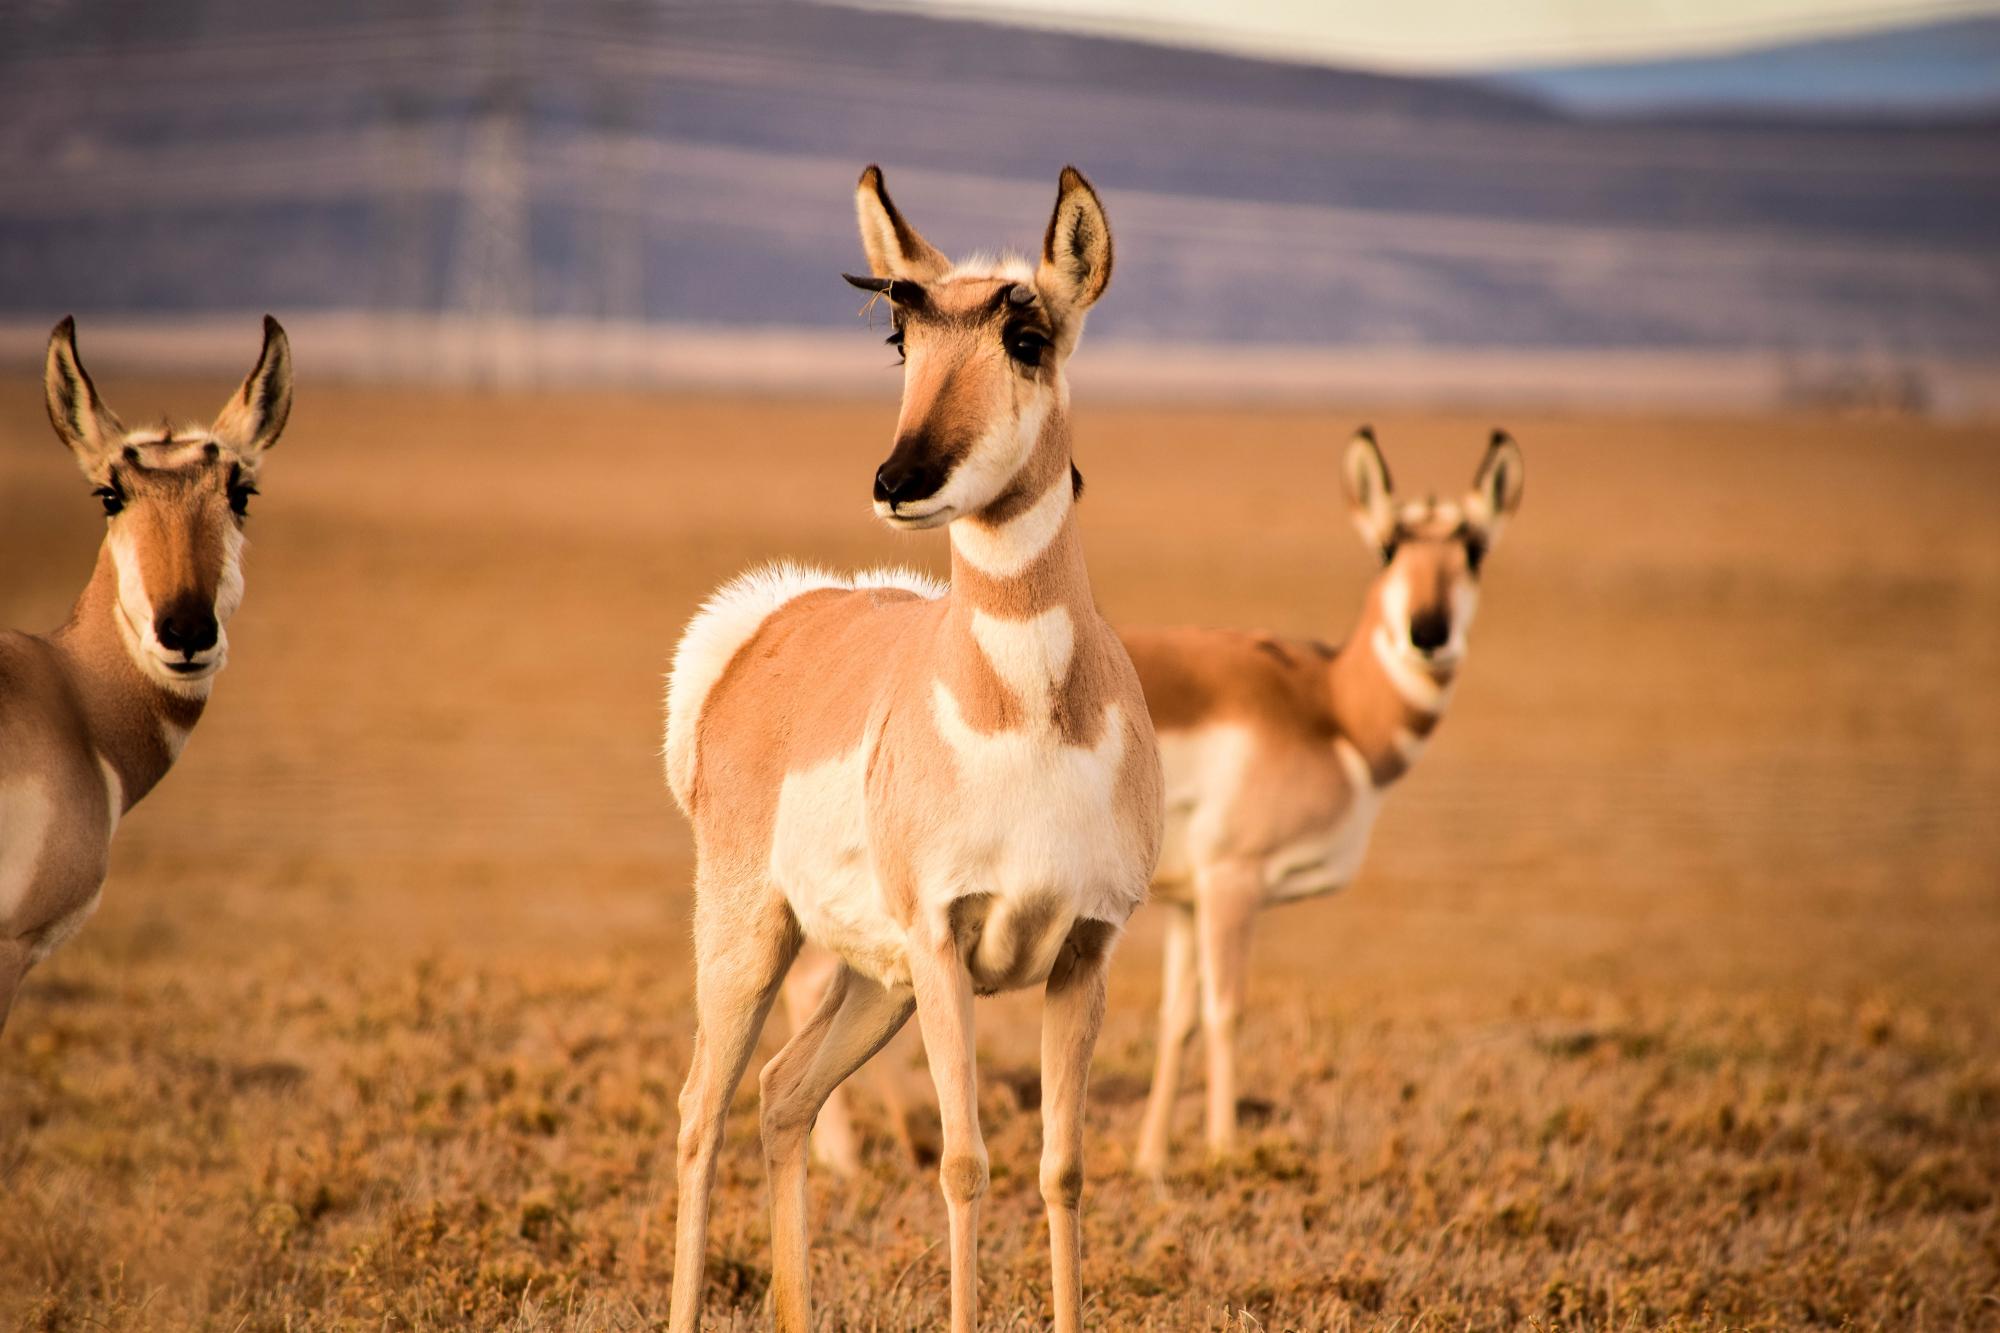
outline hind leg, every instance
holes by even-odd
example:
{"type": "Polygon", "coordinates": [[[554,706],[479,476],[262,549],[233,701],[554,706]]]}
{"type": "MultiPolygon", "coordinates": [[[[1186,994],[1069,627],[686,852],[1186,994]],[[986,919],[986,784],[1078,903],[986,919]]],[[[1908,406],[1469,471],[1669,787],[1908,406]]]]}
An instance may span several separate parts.
{"type": "Polygon", "coordinates": [[[816,1115],[839,1084],[877,1052],[906,1023],[916,1004],[910,991],[888,988],[840,963],[818,1007],[783,1050],[763,1070],[760,1081],[763,1143],[772,1193],[773,1293],[775,1326],[784,1333],[802,1333],[810,1327],[805,1144],[816,1115]]]}
{"type": "Polygon", "coordinates": [[[1193,912],[1176,904],[1169,905],[1165,938],[1163,986],[1155,1072],[1133,1161],[1134,1171],[1157,1182],[1165,1177],[1173,1112],[1178,1091],[1185,1048],[1197,1027],[1199,998],[1196,965],[1196,932],[1193,912]]]}
{"type": "Polygon", "coordinates": [[[705,882],[698,885],[695,927],[697,1034],[689,1076],[680,1098],[675,1259],[669,1321],[670,1333],[698,1333],[706,1232],[716,1161],[727,1111],[781,982],[798,949],[799,933],[789,908],[778,895],[759,886],[749,892],[705,882]],[[762,899],[744,910],[753,891],[762,899]]]}
{"type": "MultiPolygon", "coordinates": [[[[813,1159],[839,1176],[852,1177],[860,1170],[860,1141],[845,1091],[836,1087],[826,1098],[810,1134],[813,1159]]],[[[802,1034],[826,996],[841,966],[839,958],[818,946],[806,946],[788,974],[782,993],[787,1018],[794,1033],[802,1034]]]]}

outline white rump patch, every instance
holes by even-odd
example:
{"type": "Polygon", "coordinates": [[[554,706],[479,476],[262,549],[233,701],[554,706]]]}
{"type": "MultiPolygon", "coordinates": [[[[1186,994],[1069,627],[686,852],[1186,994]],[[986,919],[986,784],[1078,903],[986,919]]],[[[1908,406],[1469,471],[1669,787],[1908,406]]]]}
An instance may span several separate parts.
{"type": "Polygon", "coordinates": [[[947,584],[918,572],[899,568],[877,568],[850,575],[783,561],[746,572],[718,588],[691,619],[677,646],[667,685],[664,757],[667,784],[683,810],[691,814],[689,802],[697,760],[697,734],[706,698],[735,655],[774,610],[802,594],[823,589],[901,589],[933,601],[949,592],[947,584]]]}

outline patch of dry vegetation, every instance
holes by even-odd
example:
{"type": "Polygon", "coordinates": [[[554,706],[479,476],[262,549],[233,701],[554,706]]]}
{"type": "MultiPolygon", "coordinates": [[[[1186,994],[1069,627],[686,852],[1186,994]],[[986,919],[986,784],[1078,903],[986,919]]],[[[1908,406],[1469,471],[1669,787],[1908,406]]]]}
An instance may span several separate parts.
{"type": "MultiPolygon", "coordinates": [[[[1166,1196],[1123,1174],[1150,1065],[1158,928],[1143,912],[1121,954],[1092,1090],[1085,1281],[1096,1327],[1168,1330],[2000,1328],[2000,828],[1999,672],[2000,527],[1989,511],[2000,468],[1991,436],[1913,426],[1513,421],[1529,453],[1529,501],[1494,569],[1467,681],[1432,754],[1389,808],[1367,876],[1349,896],[1267,916],[1244,1046],[1246,1087],[1270,1104],[1237,1161],[1204,1166],[1191,1089],[1166,1196]]],[[[101,915],[30,983],[0,1044],[0,1321],[37,1329],[650,1329],[663,1319],[672,1248],[674,1100],[689,1048],[685,846],[657,777],[658,675],[676,627],[706,586],[752,557],[777,551],[843,562],[912,552],[867,527],[864,484],[887,431],[886,408],[639,400],[579,403],[325,394],[304,400],[255,518],[251,594],[215,706],[179,772],[127,823],[101,915]]],[[[1212,620],[1335,635],[1367,569],[1331,499],[1341,417],[1085,412],[1088,534],[1102,602],[1119,618],[1212,620]]],[[[814,1178],[816,1296],[826,1329],[935,1329],[944,1319],[943,1208],[932,1176],[896,1161],[864,1086],[858,1109],[877,1146],[859,1182],[814,1178]]],[[[1033,998],[982,1005],[983,1112],[994,1168],[981,1260],[989,1328],[1041,1328],[1048,1262],[1037,1188],[1033,998]]],[[[95,526],[27,386],[0,387],[0,554],[0,624],[52,622],[86,569],[95,526]]],[[[762,1328],[769,1253],[752,1079],[732,1113],[710,1248],[713,1327],[762,1328]]],[[[1399,481],[1460,481],[1484,436],[1463,420],[1378,421],[1399,481]]],[[[912,1088],[922,1081],[908,1042],[889,1053],[912,1088]]]]}
{"type": "MultiPolygon", "coordinates": [[[[1236,1310],[1262,1328],[1616,1328],[1985,1327],[1994,1316],[2000,1056],[1978,1015],[1878,998],[1856,1004],[1633,995],[1600,988],[1426,1001],[1388,1013],[1307,995],[1265,1010],[1248,1058],[1278,1107],[1236,1162],[1178,1173],[1166,1198],[1119,1174],[1143,1089],[1142,988],[1133,986],[1106,1043],[1092,1118],[1098,1158],[1087,1211],[1092,1305],[1104,1328],[1210,1329],[1236,1310]]],[[[11,1043],[6,1090],[8,1191],[0,1222],[8,1305],[30,1327],[649,1328],[662,1318],[671,1258],[673,1091],[687,1052],[682,988],[637,956],[551,967],[419,963],[354,969],[304,985],[277,972],[190,980],[171,959],[79,961],[11,1043]]],[[[853,1186],[818,1182],[815,1275],[827,1328],[930,1329],[945,1318],[936,1185],[884,1148],[853,1186]]],[[[984,1253],[987,1296],[999,1327],[1039,1327],[1045,1277],[1030,1040],[1012,1032],[988,1042],[983,1112],[995,1166],[984,1253]]],[[[715,1305],[756,1327],[769,1263],[752,1085],[733,1113],[712,1246],[715,1305]]]]}

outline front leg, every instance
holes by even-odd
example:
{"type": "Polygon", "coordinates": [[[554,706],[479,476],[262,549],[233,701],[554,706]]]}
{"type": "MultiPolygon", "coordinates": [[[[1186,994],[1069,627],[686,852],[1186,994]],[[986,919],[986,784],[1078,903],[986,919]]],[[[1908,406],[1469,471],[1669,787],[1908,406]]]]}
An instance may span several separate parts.
{"type": "Polygon", "coordinates": [[[1211,1158],[1222,1158],[1234,1150],[1237,1119],[1236,1037],[1247,980],[1252,923],[1262,903],[1262,880],[1254,866],[1228,864],[1198,869],[1196,927],[1201,989],[1202,1022],[1207,1044],[1207,1143],[1211,1158]]]}
{"type": "Polygon", "coordinates": [[[1042,1093],[1043,1143],[1040,1177],[1050,1236],[1055,1333],[1078,1333],[1082,1320],[1080,1206],[1083,1183],[1083,1137],[1088,1075],[1104,1011],[1109,953],[1117,928],[1105,921],[1085,920],[1074,925],[1046,984],[1042,1047],[1042,1093]]]}
{"type": "Polygon", "coordinates": [[[951,1333],[973,1333],[977,1325],[977,1280],[976,1263],[978,1204],[989,1183],[988,1157],[978,1122],[972,979],[952,931],[942,930],[934,940],[911,943],[910,960],[918,1017],[938,1101],[942,1133],[941,1185],[947,1205],[950,1245],[951,1333]]]}

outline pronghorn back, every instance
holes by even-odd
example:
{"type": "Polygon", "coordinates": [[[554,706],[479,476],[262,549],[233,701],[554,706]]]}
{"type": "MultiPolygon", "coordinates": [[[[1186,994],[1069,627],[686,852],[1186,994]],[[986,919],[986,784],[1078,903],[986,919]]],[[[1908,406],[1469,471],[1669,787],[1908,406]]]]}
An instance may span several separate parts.
{"type": "Polygon", "coordinates": [[[919,572],[898,567],[879,568],[848,575],[792,562],[778,562],[746,572],[716,590],[691,620],[677,645],[668,684],[664,752],[667,783],[685,814],[694,815],[693,790],[703,712],[712,691],[738,653],[778,608],[804,594],[826,590],[884,590],[931,601],[944,595],[947,585],[919,572]]]}

